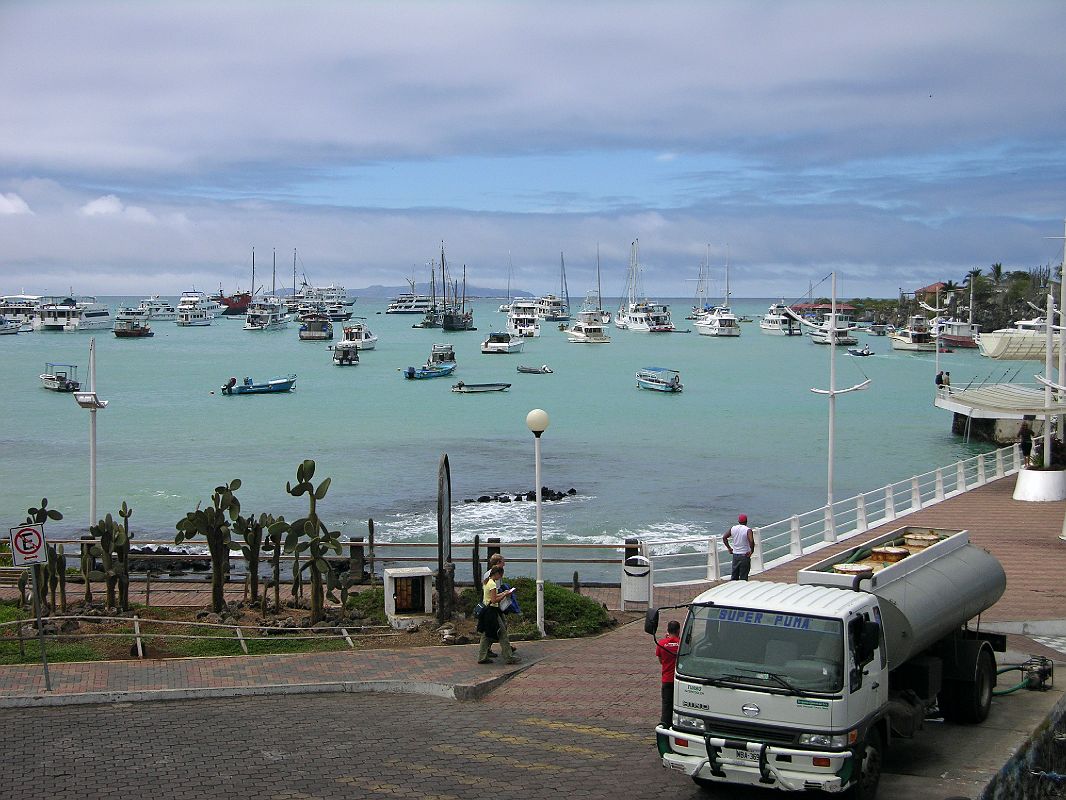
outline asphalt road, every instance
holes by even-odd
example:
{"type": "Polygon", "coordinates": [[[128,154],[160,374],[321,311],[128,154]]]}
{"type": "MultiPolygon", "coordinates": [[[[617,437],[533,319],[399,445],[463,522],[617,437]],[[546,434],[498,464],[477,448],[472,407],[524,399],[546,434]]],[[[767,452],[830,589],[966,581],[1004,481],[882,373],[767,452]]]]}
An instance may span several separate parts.
{"type": "MultiPolygon", "coordinates": [[[[0,745],[5,755],[4,796],[30,799],[62,797],[103,798],[306,800],[313,798],[466,798],[489,795],[528,798],[546,797],[556,792],[579,798],[703,798],[715,796],[739,800],[781,798],[780,792],[727,787],[708,796],[683,777],[662,769],[646,727],[576,720],[574,715],[544,715],[534,708],[503,708],[487,703],[460,703],[414,695],[331,694],[129,703],[0,711],[0,745]]],[[[1021,693],[998,699],[986,725],[967,729],[931,722],[921,737],[890,750],[879,800],[935,800],[975,796],[1010,755],[1003,746],[1004,730],[1031,730],[1056,701],[1047,694],[1021,693]]]]}

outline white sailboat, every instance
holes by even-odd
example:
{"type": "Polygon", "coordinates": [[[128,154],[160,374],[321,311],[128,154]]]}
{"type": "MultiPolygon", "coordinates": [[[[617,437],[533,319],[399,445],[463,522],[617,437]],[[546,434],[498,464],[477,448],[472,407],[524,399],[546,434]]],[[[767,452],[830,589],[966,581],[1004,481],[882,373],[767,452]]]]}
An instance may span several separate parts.
{"type": "Polygon", "coordinates": [[[730,298],[729,261],[727,256],[725,268],[725,294],[723,304],[712,306],[709,310],[697,313],[694,323],[698,333],[702,335],[721,337],[740,337],[741,331],[738,320],[731,310],[729,303],[730,298]]]}
{"type": "Polygon", "coordinates": [[[627,286],[615,318],[615,326],[619,329],[640,332],[672,332],[674,328],[670,314],[669,305],[651,302],[644,294],[642,283],[642,268],[639,261],[639,239],[632,243],[630,262],[627,275],[627,286]]]}

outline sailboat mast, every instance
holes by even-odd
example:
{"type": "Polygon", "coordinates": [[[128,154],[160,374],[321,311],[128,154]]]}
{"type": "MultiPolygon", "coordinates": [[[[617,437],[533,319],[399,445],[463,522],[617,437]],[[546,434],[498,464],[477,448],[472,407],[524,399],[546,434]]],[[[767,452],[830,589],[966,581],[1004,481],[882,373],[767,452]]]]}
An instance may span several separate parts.
{"type": "Polygon", "coordinates": [[[298,249],[294,248],[293,273],[293,296],[295,297],[297,293],[297,250],[298,249]]]}
{"type": "Polygon", "coordinates": [[[597,242],[597,310],[602,310],[602,295],[601,290],[600,267],[600,246],[597,242]]]}
{"type": "Polygon", "coordinates": [[[255,256],[254,245],[252,248],[252,260],[251,281],[252,297],[254,297],[256,293],[255,280],[255,256]]]}
{"type": "Polygon", "coordinates": [[[561,289],[560,296],[565,300],[566,308],[566,313],[569,314],[570,302],[565,273],[565,264],[563,251],[560,252],[561,276],[561,289]]]}
{"type": "Polygon", "coordinates": [[[729,249],[727,244],[727,254],[725,268],[726,281],[725,282],[725,302],[724,304],[727,308],[730,304],[729,261],[729,249]]]}
{"type": "Polygon", "coordinates": [[[273,250],[272,283],[272,296],[276,296],[276,247],[273,250]]]}

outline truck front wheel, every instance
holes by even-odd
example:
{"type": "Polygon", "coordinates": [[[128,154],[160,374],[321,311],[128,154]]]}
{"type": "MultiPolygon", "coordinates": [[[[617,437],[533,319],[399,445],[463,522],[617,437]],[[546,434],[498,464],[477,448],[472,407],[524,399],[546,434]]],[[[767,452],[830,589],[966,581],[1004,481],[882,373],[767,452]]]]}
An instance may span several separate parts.
{"type": "Polygon", "coordinates": [[[846,796],[850,800],[873,800],[876,794],[881,774],[882,764],[883,742],[879,731],[872,727],[867,733],[863,749],[863,755],[859,775],[850,787],[846,796]]]}

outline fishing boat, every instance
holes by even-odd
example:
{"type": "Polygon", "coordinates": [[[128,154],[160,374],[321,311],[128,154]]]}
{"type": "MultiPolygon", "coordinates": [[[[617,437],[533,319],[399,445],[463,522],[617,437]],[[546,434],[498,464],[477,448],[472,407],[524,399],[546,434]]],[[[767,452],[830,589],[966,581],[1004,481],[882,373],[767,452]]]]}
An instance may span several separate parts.
{"type": "Polygon", "coordinates": [[[510,383],[489,383],[467,384],[462,381],[460,381],[451,387],[451,392],[464,393],[480,393],[506,391],[511,385],[510,383]]]}
{"type": "Polygon", "coordinates": [[[0,335],[17,335],[22,327],[20,322],[14,320],[10,320],[6,317],[0,316],[0,335]]]}
{"type": "Polygon", "coordinates": [[[652,302],[644,296],[642,282],[642,267],[639,261],[639,240],[635,240],[632,245],[631,256],[627,277],[627,288],[615,317],[615,326],[620,329],[641,332],[671,332],[675,329],[671,319],[669,305],[652,302]]]}
{"type": "Polygon", "coordinates": [[[771,304],[759,323],[762,333],[779,336],[802,336],[802,326],[795,317],[788,313],[787,306],[783,302],[771,304]]]}
{"type": "Polygon", "coordinates": [[[151,295],[150,297],[142,299],[137,308],[146,313],[146,321],[174,321],[177,317],[177,311],[174,305],[170,302],[161,298],[159,295],[151,295]]]}
{"type": "Polygon", "coordinates": [[[123,308],[116,316],[113,332],[117,338],[138,338],[153,337],[154,333],[148,324],[148,311],[140,308],[123,308]]]}
{"type": "Polygon", "coordinates": [[[546,364],[539,366],[518,365],[516,370],[520,373],[531,374],[550,374],[554,371],[546,364]]]}
{"type": "Polygon", "coordinates": [[[81,387],[77,377],[77,365],[48,362],[45,366],[44,372],[39,376],[44,388],[55,392],[75,392],[81,387]]]}
{"type": "Polygon", "coordinates": [[[221,387],[221,394],[226,395],[245,395],[288,392],[294,389],[297,377],[294,373],[284,378],[276,377],[262,383],[256,383],[249,377],[245,377],[242,383],[238,383],[236,377],[231,377],[227,383],[221,387]]]}
{"type": "Polygon", "coordinates": [[[453,345],[436,343],[432,345],[430,356],[427,364],[431,366],[455,364],[456,360],[453,345]]]}
{"type": "Polygon", "coordinates": [[[942,346],[957,348],[978,348],[976,338],[980,332],[980,325],[969,321],[947,318],[938,318],[933,321],[933,330],[937,335],[942,346]]]}
{"type": "Polygon", "coordinates": [[[509,332],[504,331],[502,332],[491,332],[481,345],[481,352],[484,354],[502,354],[517,353],[522,351],[524,344],[524,339],[516,335],[509,332]]]}
{"type": "Polygon", "coordinates": [[[345,341],[354,343],[357,349],[369,351],[374,349],[379,337],[372,332],[364,321],[345,326],[343,332],[345,341]]]}
{"type": "Polygon", "coordinates": [[[231,295],[226,295],[220,283],[218,292],[209,298],[220,306],[220,316],[240,316],[246,313],[252,301],[253,296],[251,291],[243,291],[236,289],[231,295]]]}
{"type": "Polygon", "coordinates": [[[683,389],[679,371],[658,367],[648,367],[640,370],[636,373],[636,382],[638,388],[670,393],[680,393],[683,389]]]}
{"type": "Polygon", "coordinates": [[[74,332],[112,328],[113,320],[109,307],[105,304],[99,302],[92,296],[81,297],[66,297],[57,302],[41,305],[34,326],[41,331],[53,331],[74,332]]]}
{"type": "Polygon", "coordinates": [[[176,311],[175,321],[178,326],[185,327],[197,327],[210,325],[216,313],[220,309],[215,301],[211,300],[201,291],[192,290],[182,292],[176,311]]]}
{"type": "Polygon", "coordinates": [[[527,299],[516,298],[512,301],[507,323],[507,331],[514,335],[527,338],[539,337],[541,333],[540,322],[537,316],[535,302],[527,299]]]}
{"type": "Polygon", "coordinates": [[[461,299],[457,299],[459,295],[457,283],[453,287],[452,301],[449,306],[445,293],[445,302],[440,326],[443,330],[455,332],[476,330],[474,323],[473,310],[466,307],[466,272],[464,266],[463,285],[461,299]]]}
{"type": "Polygon", "coordinates": [[[328,315],[320,312],[302,315],[298,332],[299,340],[312,341],[332,340],[334,334],[333,325],[328,315]]]}
{"type": "Polygon", "coordinates": [[[917,352],[935,352],[937,345],[927,319],[920,315],[914,315],[909,318],[907,326],[889,335],[892,348],[897,350],[917,352]]]}

